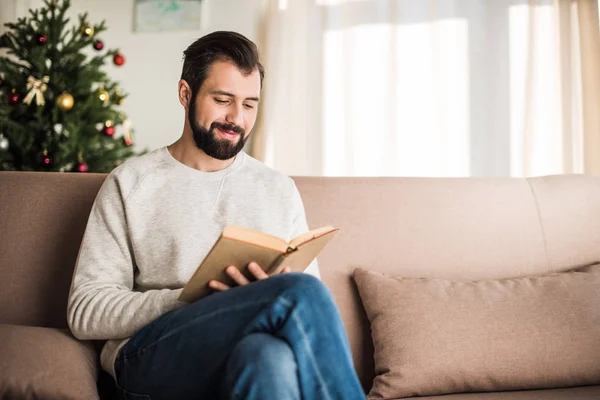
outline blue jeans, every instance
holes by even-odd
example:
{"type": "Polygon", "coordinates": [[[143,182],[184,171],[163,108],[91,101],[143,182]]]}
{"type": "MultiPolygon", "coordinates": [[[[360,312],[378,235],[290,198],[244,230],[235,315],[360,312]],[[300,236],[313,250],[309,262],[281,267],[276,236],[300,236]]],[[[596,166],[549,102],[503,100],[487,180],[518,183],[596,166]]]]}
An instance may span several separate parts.
{"type": "Polygon", "coordinates": [[[365,399],[365,395],[355,373],[344,327],[330,292],[319,280],[307,274],[289,273],[210,295],[196,302],[165,314],[138,331],[120,351],[115,364],[117,383],[124,399],[275,399],[280,400],[291,399],[344,400],[365,399]]]}

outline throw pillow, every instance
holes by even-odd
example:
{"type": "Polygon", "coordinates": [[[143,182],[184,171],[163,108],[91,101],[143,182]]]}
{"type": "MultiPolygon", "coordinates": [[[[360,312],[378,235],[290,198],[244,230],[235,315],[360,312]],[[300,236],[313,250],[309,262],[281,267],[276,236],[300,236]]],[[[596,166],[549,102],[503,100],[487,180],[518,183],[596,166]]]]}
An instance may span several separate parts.
{"type": "Polygon", "coordinates": [[[98,393],[96,388],[97,366],[97,359],[96,354],[91,344],[78,341],[69,333],[65,330],[46,328],[0,324],[0,399],[18,399],[22,400],[31,399],[98,399],[98,393]]]}
{"type": "Polygon", "coordinates": [[[376,374],[368,399],[393,399],[405,397],[481,391],[500,391],[600,384],[600,265],[594,265],[575,271],[512,279],[466,282],[419,278],[395,278],[362,269],[354,270],[354,278],[371,326],[376,374]]]}

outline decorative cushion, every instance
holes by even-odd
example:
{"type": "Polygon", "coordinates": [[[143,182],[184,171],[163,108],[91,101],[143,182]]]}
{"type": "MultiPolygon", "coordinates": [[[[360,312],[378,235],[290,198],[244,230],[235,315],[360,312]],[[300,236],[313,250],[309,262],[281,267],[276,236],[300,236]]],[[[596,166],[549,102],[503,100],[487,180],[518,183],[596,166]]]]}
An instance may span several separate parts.
{"type": "Polygon", "coordinates": [[[392,399],[405,397],[468,392],[537,389],[600,384],[600,263],[575,271],[512,279],[465,282],[419,278],[395,278],[357,268],[354,275],[361,299],[371,324],[376,374],[368,399],[392,399]]]}
{"type": "Polygon", "coordinates": [[[95,350],[90,344],[77,341],[68,331],[48,328],[32,327],[0,324],[0,398],[5,399],[99,399],[96,387],[97,367],[97,358],[95,350]]]}

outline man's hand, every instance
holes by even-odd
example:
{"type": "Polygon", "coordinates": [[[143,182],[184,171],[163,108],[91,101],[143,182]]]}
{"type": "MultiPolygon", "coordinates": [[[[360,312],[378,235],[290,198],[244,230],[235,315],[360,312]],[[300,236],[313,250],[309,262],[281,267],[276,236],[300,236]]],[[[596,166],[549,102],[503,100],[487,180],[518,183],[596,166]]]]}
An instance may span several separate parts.
{"type": "MultiPolygon", "coordinates": [[[[240,286],[245,285],[251,283],[239,270],[236,266],[230,266],[226,268],[226,273],[234,280],[236,284],[240,286]]],[[[269,276],[256,262],[251,262],[248,267],[249,271],[253,274],[256,280],[263,280],[269,278],[269,276]]],[[[223,283],[212,279],[209,283],[209,287],[215,290],[219,291],[223,291],[231,288],[230,286],[223,283]]],[[[281,273],[287,273],[291,272],[290,266],[286,266],[282,269],[281,273]]]]}

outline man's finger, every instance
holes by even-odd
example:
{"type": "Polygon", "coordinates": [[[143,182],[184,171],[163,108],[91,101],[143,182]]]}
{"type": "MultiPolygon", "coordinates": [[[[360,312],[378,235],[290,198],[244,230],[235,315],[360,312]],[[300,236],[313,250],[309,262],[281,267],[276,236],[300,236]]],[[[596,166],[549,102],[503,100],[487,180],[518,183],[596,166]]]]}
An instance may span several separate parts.
{"type": "Polygon", "coordinates": [[[291,271],[291,267],[289,266],[285,266],[281,271],[281,273],[290,273],[291,271]]]}
{"type": "Polygon", "coordinates": [[[249,283],[248,279],[239,271],[237,267],[233,266],[229,266],[226,270],[226,272],[239,286],[245,285],[249,283]]]}
{"type": "Polygon", "coordinates": [[[251,262],[248,267],[251,273],[255,276],[257,280],[262,280],[268,278],[268,276],[266,272],[255,262],[251,262]]]}
{"type": "Polygon", "coordinates": [[[211,280],[209,283],[209,287],[215,290],[220,291],[224,291],[229,289],[231,288],[227,285],[221,282],[215,280],[211,280]]]}

